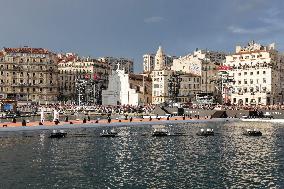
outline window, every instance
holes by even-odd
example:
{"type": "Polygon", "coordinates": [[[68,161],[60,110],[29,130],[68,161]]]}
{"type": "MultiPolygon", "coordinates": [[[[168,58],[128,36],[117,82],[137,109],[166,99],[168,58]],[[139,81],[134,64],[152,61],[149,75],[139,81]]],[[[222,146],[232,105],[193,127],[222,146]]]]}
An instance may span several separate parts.
{"type": "Polygon", "coordinates": [[[245,102],[248,103],[248,98],[245,98],[245,102]]]}
{"type": "Polygon", "coordinates": [[[266,83],[266,78],[263,78],[263,83],[266,83]]]}
{"type": "Polygon", "coordinates": [[[239,76],[241,76],[241,73],[238,73],[239,76]]]}
{"type": "Polygon", "coordinates": [[[244,75],[247,75],[247,72],[244,72],[244,75]]]}
{"type": "Polygon", "coordinates": [[[253,79],[250,79],[250,84],[253,84],[253,79]]]}
{"type": "Polygon", "coordinates": [[[263,71],[263,74],[266,74],[266,71],[263,71]]]}
{"type": "Polygon", "coordinates": [[[257,71],[257,75],[259,75],[259,71],[257,71]]]}
{"type": "Polygon", "coordinates": [[[154,88],[159,88],[159,84],[154,84],[154,88]]]}
{"type": "Polygon", "coordinates": [[[250,72],[250,75],[253,75],[253,72],[250,72]]]}
{"type": "Polygon", "coordinates": [[[238,84],[241,84],[241,80],[240,81],[239,79],[238,84]]]}
{"type": "Polygon", "coordinates": [[[247,84],[247,79],[244,79],[244,84],[247,84]]]}

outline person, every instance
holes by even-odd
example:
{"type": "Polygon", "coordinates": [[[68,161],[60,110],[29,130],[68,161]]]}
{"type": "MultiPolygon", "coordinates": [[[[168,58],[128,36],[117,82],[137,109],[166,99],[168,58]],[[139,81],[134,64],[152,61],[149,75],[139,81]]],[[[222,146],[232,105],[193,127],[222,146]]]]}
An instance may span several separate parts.
{"type": "Polygon", "coordinates": [[[22,126],[26,126],[26,121],[27,120],[23,119],[22,124],[22,126]]]}
{"type": "Polygon", "coordinates": [[[57,117],[55,121],[54,121],[57,126],[59,123],[59,119],[57,117]]]}
{"type": "Polygon", "coordinates": [[[89,122],[91,120],[89,114],[87,118],[89,122]]]}
{"type": "Polygon", "coordinates": [[[68,118],[69,119],[67,115],[65,118],[65,122],[68,122],[68,118]]]}

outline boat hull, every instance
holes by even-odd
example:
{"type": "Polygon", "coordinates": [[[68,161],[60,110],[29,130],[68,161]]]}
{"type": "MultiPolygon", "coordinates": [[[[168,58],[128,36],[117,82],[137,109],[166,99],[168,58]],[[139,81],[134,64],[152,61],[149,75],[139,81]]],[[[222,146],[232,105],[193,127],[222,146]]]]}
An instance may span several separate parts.
{"type": "Polygon", "coordinates": [[[65,138],[67,135],[67,133],[53,133],[48,137],[51,138],[65,138]]]}

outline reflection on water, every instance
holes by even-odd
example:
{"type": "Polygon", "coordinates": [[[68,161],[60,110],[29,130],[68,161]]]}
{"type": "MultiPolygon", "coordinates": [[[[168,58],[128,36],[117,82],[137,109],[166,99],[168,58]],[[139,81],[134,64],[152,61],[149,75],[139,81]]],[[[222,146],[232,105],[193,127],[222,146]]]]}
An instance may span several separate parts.
{"type": "Polygon", "coordinates": [[[66,139],[48,139],[48,131],[39,131],[20,133],[0,133],[1,188],[284,188],[284,154],[283,149],[284,141],[284,126],[265,123],[255,123],[227,122],[225,123],[196,123],[167,126],[166,129],[187,132],[188,136],[170,137],[161,137],[141,136],[141,133],[151,133],[153,126],[119,127],[121,137],[111,138],[98,138],[98,133],[107,128],[103,127],[92,129],[86,129],[70,130],[66,139]],[[263,133],[263,137],[253,137],[243,136],[242,132],[248,128],[259,128],[263,133]],[[208,127],[213,128],[216,136],[204,137],[196,136],[197,130],[208,127]],[[87,133],[87,137],[71,137],[76,133],[87,133]]]}

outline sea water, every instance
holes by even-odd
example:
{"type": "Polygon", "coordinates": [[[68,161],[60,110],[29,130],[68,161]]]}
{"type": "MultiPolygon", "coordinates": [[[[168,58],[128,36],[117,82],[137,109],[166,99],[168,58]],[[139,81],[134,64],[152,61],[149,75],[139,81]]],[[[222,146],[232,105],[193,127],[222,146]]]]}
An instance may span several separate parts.
{"type": "Polygon", "coordinates": [[[215,188],[284,188],[284,124],[252,122],[247,123],[241,122],[206,122],[204,123],[190,123],[165,125],[165,128],[173,132],[184,132],[187,136],[157,137],[152,137],[151,133],[156,125],[125,126],[111,127],[120,132],[120,136],[113,138],[100,138],[99,133],[103,130],[110,129],[109,127],[81,128],[65,130],[69,133],[66,138],[58,139],[47,138],[51,130],[0,132],[0,161],[1,165],[0,174],[0,188],[78,188],[215,188]],[[264,134],[260,137],[249,137],[243,135],[244,129],[250,129],[257,128],[264,134]],[[195,134],[202,128],[214,128],[215,136],[202,137],[195,134]]]}

